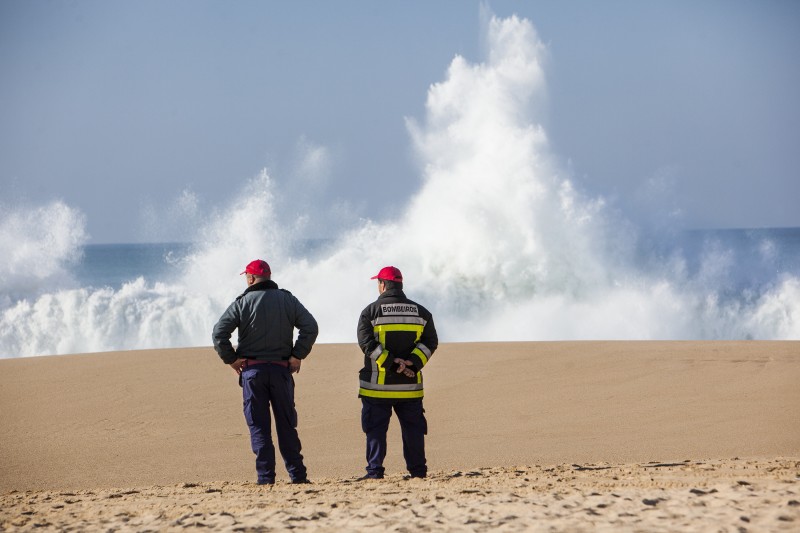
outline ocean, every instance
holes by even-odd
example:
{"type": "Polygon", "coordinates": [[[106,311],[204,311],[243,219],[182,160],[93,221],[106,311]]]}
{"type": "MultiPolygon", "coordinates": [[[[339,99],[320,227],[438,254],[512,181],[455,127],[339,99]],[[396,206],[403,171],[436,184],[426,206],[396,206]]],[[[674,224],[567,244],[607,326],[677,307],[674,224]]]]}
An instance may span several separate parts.
{"type": "MultiPolygon", "coordinates": [[[[681,253],[686,263],[686,269],[697,275],[704,267],[704,258],[709,249],[729,255],[729,261],[735,261],[737,268],[729,270],[723,285],[720,279],[718,288],[725,288],[732,298],[760,288],[786,276],[800,277],[800,228],[759,228],[746,229],[686,230],[678,233],[678,244],[672,242],[670,254],[681,253]]],[[[139,278],[153,282],[174,280],[181,275],[181,265],[192,255],[193,243],[169,243],[98,244],[81,246],[80,258],[69,271],[81,288],[94,289],[108,287],[117,290],[139,278]]],[[[300,258],[319,258],[321,252],[333,246],[334,239],[307,239],[292,244],[293,253],[300,258]]]]}
{"type": "Polygon", "coordinates": [[[106,244],[86,245],[81,248],[80,259],[70,271],[80,287],[92,289],[108,287],[118,291],[125,284],[140,278],[151,280],[162,280],[177,277],[180,273],[180,259],[186,257],[191,247],[191,243],[137,243],[135,244],[106,244]]]}
{"type": "MultiPolygon", "coordinates": [[[[255,257],[269,261],[275,282],[294,293],[319,320],[321,343],[353,343],[358,314],[377,294],[373,277],[382,266],[393,265],[403,270],[407,294],[432,310],[442,342],[601,339],[800,339],[800,228],[691,230],[668,194],[641,194],[635,215],[592,191],[591,182],[574,179],[551,147],[536,104],[545,100],[544,47],[529,22],[514,17],[490,23],[487,61],[476,65],[457,56],[443,81],[430,86],[424,121],[406,120],[415,158],[419,161],[420,175],[408,177],[408,196],[374,207],[362,219],[334,224],[335,214],[347,208],[323,197],[311,205],[283,195],[294,188],[279,187],[266,169],[214,201],[214,208],[181,225],[193,228],[185,243],[92,245],[81,210],[58,199],[27,206],[0,207],[0,288],[0,357],[10,357],[155,348],[210,346],[212,325],[245,285],[238,273],[255,257]],[[318,240],[309,227],[324,227],[330,235],[318,240]]],[[[177,204],[168,214],[175,219],[185,211],[177,204]]]]}
{"type": "MultiPolygon", "coordinates": [[[[693,230],[678,233],[670,247],[661,241],[656,254],[649,239],[633,255],[648,269],[668,267],[670,277],[655,273],[650,281],[621,282],[623,277],[603,287],[582,287],[573,279],[570,286],[535,289],[535,283],[500,294],[486,280],[445,278],[416,283],[421,265],[395,263],[406,271],[407,292],[433,310],[443,341],[606,339],[798,339],[798,291],[800,276],[800,228],[693,230]],[[446,285],[445,291],[430,284],[446,285]]],[[[198,277],[198,261],[216,262],[215,254],[195,243],[84,244],[57,277],[62,287],[55,290],[50,282],[15,298],[6,293],[0,317],[0,356],[7,357],[114,350],[210,345],[210,328],[224,309],[245,287],[239,273],[251,256],[246,256],[209,276],[198,277]]],[[[275,262],[269,254],[255,254],[273,262],[273,279],[295,293],[320,320],[321,342],[354,342],[354,327],[360,309],[376,296],[374,283],[368,279],[384,264],[375,260],[333,276],[325,276],[325,265],[342,252],[334,239],[300,241],[286,247],[292,254],[275,262]],[[302,284],[296,270],[304,270],[302,284]]]]}

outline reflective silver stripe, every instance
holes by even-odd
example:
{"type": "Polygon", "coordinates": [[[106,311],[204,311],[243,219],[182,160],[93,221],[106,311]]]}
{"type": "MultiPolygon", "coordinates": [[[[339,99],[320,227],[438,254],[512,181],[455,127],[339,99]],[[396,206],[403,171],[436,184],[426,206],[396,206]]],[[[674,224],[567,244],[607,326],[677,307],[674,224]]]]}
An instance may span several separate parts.
{"type": "Polygon", "coordinates": [[[406,316],[392,316],[390,317],[379,317],[372,321],[373,326],[379,325],[390,324],[407,324],[426,325],[426,320],[420,317],[406,316]]]}
{"type": "Polygon", "coordinates": [[[370,378],[373,383],[377,383],[378,375],[378,371],[377,358],[382,354],[383,350],[383,346],[379,344],[373,352],[369,356],[372,364],[371,365],[372,370],[370,378]]]}
{"type": "Polygon", "coordinates": [[[383,347],[382,345],[378,345],[378,346],[369,356],[371,360],[372,358],[373,364],[381,354],[383,351],[383,347]]]}
{"type": "Polygon", "coordinates": [[[421,351],[425,354],[426,358],[430,359],[431,355],[431,353],[428,347],[421,343],[419,343],[415,346],[421,351]]]}
{"type": "Polygon", "coordinates": [[[378,384],[367,382],[360,380],[360,387],[365,389],[387,391],[411,391],[422,390],[423,388],[422,383],[410,384],[378,385],[378,384]]]}

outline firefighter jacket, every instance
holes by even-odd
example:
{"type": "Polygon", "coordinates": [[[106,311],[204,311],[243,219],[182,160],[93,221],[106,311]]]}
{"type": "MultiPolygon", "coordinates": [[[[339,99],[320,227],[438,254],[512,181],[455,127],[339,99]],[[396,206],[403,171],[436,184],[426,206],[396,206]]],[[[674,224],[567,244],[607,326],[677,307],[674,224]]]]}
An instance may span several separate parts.
{"type": "Polygon", "coordinates": [[[359,373],[360,381],[359,396],[376,399],[399,400],[421,399],[424,394],[421,370],[429,360],[438,345],[438,339],[431,313],[427,309],[406,297],[401,289],[391,289],[383,292],[376,301],[367,306],[360,315],[357,332],[359,345],[364,354],[364,366],[359,373]],[[398,365],[393,362],[395,358],[411,361],[415,376],[409,377],[397,372],[398,365]]]}

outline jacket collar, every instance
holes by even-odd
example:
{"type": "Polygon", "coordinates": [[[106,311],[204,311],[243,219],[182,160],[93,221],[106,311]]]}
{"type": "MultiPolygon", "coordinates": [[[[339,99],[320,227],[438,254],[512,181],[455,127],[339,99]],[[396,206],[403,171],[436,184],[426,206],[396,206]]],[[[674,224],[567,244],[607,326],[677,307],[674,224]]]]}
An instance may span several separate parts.
{"type": "Polygon", "coordinates": [[[379,295],[379,299],[381,298],[400,297],[404,298],[406,297],[402,289],[398,289],[388,289],[379,295]]]}
{"type": "Polygon", "coordinates": [[[248,287],[237,299],[251,292],[259,291],[263,291],[273,289],[278,289],[278,285],[274,281],[270,280],[266,280],[255,284],[248,287]]]}

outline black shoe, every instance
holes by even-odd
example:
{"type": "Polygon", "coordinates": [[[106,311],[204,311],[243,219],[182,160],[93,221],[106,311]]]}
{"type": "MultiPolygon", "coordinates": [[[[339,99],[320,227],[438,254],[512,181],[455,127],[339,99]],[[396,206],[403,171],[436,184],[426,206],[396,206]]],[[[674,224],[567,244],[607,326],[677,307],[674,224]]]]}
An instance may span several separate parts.
{"type": "Polygon", "coordinates": [[[369,474],[369,473],[365,475],[359,478],[358,477],[358,481],[371,480],[375,480],[382,479],[385,477],[381,474],[369,474]]]}
{"type": "Polygon", "coordinates": [[[258,480],[257,483],[259,485],[274,485],[274,480],[258,480]]]}
{"type": "Polygon", "coordinates": [[[404,477],[405,480],[418,478],[419,479],[423,479],[427,477],[426,474],[411,474],[409,475],[404,476],[404,477]]]}
{"type": "Polygon", "coordinates": [[[292,480],[291,483],[294,484],[311,484],[310,480],[309,480],[306,478],[301,478],[303,479],[292,480]]]}

